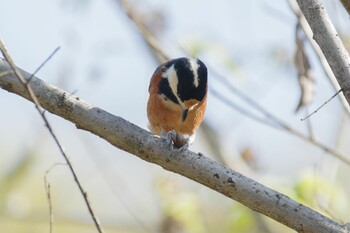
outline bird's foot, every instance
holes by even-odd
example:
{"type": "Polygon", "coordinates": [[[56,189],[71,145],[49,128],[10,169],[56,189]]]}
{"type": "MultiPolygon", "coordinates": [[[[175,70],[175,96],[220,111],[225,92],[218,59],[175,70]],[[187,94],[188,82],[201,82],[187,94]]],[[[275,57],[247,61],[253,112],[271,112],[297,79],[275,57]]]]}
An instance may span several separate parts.
{"type": "Polygon", "coordinates": [[[178,152],[177,155],[179,155],[183,153],[189,148],[190,142],[189,137],[186,137],[188,136],[182,134],[176,133],[176,135],[175,140],[173,140],[175,148],[177,151],[178,152]]]}
{"type": "Polygon", "coordinates": [[[169,150],[173,150],[174,148],[174,142],[176,139],[176,135],[177,133],[173,130],[166,133],[162,133],[161,135],[161,138],[165,139],[168,145],[169,149],[169,150]]]}
{"type": "Polygon", "coordinates": [[[170,131],[165,134],[162,134],[161,137],[167,141],[169,148],[169,150],[176,150],[178,155],[182,154],[185,151],[189,148],[190,142],[189,138],[183,135],[178,133],[174,130],[170,131]]]}

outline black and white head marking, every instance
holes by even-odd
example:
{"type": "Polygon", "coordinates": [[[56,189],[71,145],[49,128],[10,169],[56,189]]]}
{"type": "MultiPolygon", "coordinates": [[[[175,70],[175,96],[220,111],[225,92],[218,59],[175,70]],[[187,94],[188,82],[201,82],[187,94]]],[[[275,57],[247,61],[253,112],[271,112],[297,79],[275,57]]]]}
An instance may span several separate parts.
{"type": "Polygon", "coordinates": [[[165,64],[165,68],[162,74],[162,79],[160,83],[159,92],[160,94],[164,94],[167,98],[176,103],[180,104],[183,109],[187,108],[184,103],[185,100],[195,99],[201,102],[205,96],[207,89],[207,69],[203,62],[198,59],[192,58],[179,58],[170,61],[165,64]]]}

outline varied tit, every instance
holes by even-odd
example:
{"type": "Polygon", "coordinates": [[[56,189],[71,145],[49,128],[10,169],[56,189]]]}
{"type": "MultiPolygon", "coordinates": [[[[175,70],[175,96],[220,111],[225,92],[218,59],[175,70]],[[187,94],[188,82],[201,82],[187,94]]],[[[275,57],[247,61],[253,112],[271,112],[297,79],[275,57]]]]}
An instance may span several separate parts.
{"type": "Polygon", "coordinates": [[[192,58],[178,58],[169,61],[159,66],[155,71],[150,81],[149,90],[149,98],[147,108],[147,114],[149,122],[149,128],[151,132],[162,137],[171,140],[170,143],[174,143],[177,148],[186,147],[194,141],[196,131],[203,120],[206,109],[207,93],[207,69],[204,63],[198,59],[192,58]]]}

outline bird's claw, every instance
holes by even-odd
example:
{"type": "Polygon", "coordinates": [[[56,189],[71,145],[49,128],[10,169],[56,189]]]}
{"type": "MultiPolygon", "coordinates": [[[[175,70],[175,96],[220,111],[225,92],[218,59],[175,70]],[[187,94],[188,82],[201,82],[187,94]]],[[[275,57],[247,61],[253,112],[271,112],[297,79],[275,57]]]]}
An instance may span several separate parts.
{"type": "Polygon", "coordinates": [[[169,150],[173,150],[174,148],[174,143],[173,143],[176,139],[176,132],[173,130],[166,133],[162,133],[161,135],[161,138],[165,139],[168,145],[169,149],[169,150]]]}
{"type": "Polygon", "coordinates": [[[188,149],[190,144],[188,139],[186,138],[182,135],[177,133],[177,132],[173,130],[166,133],[167,134],[162,134],[161,137],[166,140],[168,144],[169,150],[175,150],[179,153],[176,154],[179,155],[183,153],[188,149]]]}

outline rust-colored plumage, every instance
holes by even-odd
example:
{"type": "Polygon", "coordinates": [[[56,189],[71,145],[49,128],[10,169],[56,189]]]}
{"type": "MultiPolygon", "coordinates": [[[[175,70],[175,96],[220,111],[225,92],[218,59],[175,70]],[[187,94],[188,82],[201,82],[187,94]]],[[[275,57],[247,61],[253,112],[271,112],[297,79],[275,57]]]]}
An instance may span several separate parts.
{"type": "MultiPolygon", "coordinates": [[[[175,146],[180,147],[187,143],[187,144],[191,143],[194,138],[195,132],[203,120],[206,108],[207,93],[206,95],[207,88],[206,83],[206,67],[205,70],[205,77],[198,77],[204,79],[206,84],[199,88],[205,88],[205,94],[198,99],[195,98],[181,99],[181,90],[179,87],[178,93],[173,93],[169,94],[165,94],[160,91],[162,79],[166,79],[166,71],[169,67],[166,66],[169,62],[160,66],[153,75],[150,82],[149,91],[149,98],[147,106],[147,114],[149,121],[149,128],[151,132],[157,135],[163,136],[169,132],[175,131],[177,135],[173,139],[175,146]],[[187,114],[188,115],[183,116],[185,109],[187,114]],[[172,99],[168,97],[172,95],[172,99]]],[[[181,87],[184,78],[175,76],[177,86],[181,87]]],[[[174,72],[179,75],[182,73],[176,70],[174,72]]],[[[197,92],[194,87],[190,92],[197,92]]],[[[178,65],[178,69],[182,69],[182,66],[178,65]]],[[[174,80],[171,80],[166,83],[172,82],[174,80]]],[[[190,84],[194,82],[186,82],[190,84]]],[[[167,85],[167,89],[171,90],[167,85]]],[[[190,69],[187,66],[186,69],[190,69]]]]}

